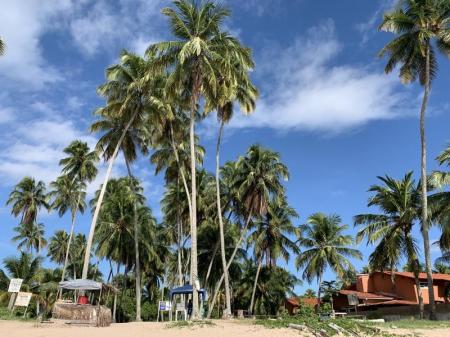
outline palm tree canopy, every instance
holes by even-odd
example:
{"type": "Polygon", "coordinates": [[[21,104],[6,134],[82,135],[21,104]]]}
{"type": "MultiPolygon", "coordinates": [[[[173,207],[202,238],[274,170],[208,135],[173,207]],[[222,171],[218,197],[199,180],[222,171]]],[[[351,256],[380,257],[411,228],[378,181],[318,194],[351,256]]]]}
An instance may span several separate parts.
{"type": "Polygon", "coordinates": [[[287,167],[281,162],[279,153],[266,149],[259,145],[252,145],[245,156],[239,158],[236,164],[237,170],[232,174],[234,175],[232,183],[236,187],[239,200],[242,202],[247,213],[251,212],[263,215],[266,213],[271,196],[280,197],[284,195],[285,190],[280,179],[288,180],[289,174],[287,167]]]}
{"type": "Polygon", "coordinates": [[[347,269],[353,269],[353,265],[348,259],[349,257],[358,259],[362,259],[362,254],[356,249],[347,247],[354,244],[352,236],[343,233],[349,226],[341,224],[341,218],[337,215],[326,215],[322,213],[315,213],[309,217],[306,224],[300,226],[299,245],[305,249],[298,256],[295,262],[297,269],[303,269],[303,276],[310,284],[314,278],[320,278],[329,266],[338,276],[342,276],[347,269]]]}
{"type": "Polygon", "coordinates": [[[0,39],[0,56],[4,55],[6,47],[6,45],[3,38],[1,36],[0,39]]]}
{"type": "Polygon", "coordinates": [[[77,179],[81,182],[91,182],[96,176],[98,171],[95,165],[98,160],[98,154],[94,151],[90,151],[89,147],[87,143],[80,140],[74,140],[69,146],[64,149],[64,153],[68,156],[60,160],[60,164],[62,167],[62,173],[67,175],[71,179],[77,179]]]}
{"type": "Polygon", "coordinates": [[[50,209],[50,205],[48,201],[48,196],[46,192],[45,182],[41,181],[36,182],[34,178],[30,177],[25,177],[15,186],[13,191],[10,194],[6,204],[8,205],[12,205],[12,209],[11,213],[16,217],[20,214],[22,214],[21,219],[21,223],[34,223],[36,220],[38,211],[42,208],[50,209]]]}
{"type": "Polygon", "coordinates": [[[358,232],[357,237],[357,243],[367,238],[367,244],[378,244],[371,256],[369,263],[372,268],[376,269],[393,268],[398,264],[401,257],[404,253],[410,259],[415,259],[417,251],[417,244],[411,236],[411,232],[414,225],[420,221],[421,211],[421,198],[420,185],[416,184],[412,176],[412,172],[408,172],[401,180],[397,180],[388,176],[377,178],[384,184],[371,186],[369,190],[375,194],[369,198],[368,207],[375,206],[379,208],[381,214],[361,214],[354,217],[355,226],[364,225],[358,232]]]}
{"type": "Polygon", "coordinates": [[[397,65],[400,65],[399,76],[404,83],[409,83],[418,79],[422,85],[425,85],[426,77],[426,60],[427,50],[429,50],[430,62],[430,78],[432,79],[436,76],[437,66],[436,53],[431,44],[432,39],[436,41],[436,45],[438,50],[448,57],[450,56],[450,3],[446,0],[402,0],[394,10],[385,14],[379,29],[383,31],[391,32],[398,35],[379,52],[380,57],[387,55],[388,59],[385,69],[386,73],[390,73],[395,69],[397,65]]]}
{"type": "Polygon", "coordinates": [[[85,189],[86,187],[84,183],[78,180],[72,179],[67,175],[57,177],[57,180],[51,183],[50,186],[52,189],[49,194],[49,197],[53,199],[51,204],[51,208],[58,211],[59,216],[63,216],[68,210],[74,213],[78,211],[83,213],[86,206],[85,199],[86,194],[85,189]]]}
{"type": "Polygon", "coordinates": [[[297,229],[292,222],[292,218],[297,218],[298,214],[293,208],[288,205],[286,200],[281,200],[275,199],[270,201],[266,214],[253,222],[252,227],[254,229],[248,237],[248,243],[254,245],[254,255],[260,257],[265,256],[267,262],[267,266],[274,266],[277,259],[281,256],[287,263],[290,256],[290,252],[297,254],[300,252],[296,244],[290,237],[297,237],[297,229]]]}

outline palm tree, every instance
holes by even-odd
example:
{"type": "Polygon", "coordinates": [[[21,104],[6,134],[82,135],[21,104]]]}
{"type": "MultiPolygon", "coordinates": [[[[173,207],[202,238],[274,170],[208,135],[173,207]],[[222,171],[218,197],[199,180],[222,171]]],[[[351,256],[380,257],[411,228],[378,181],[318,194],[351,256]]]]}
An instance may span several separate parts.
{"type": "MultiPolygon", "coordinates": [[[[139,149],[142,154],[146,155],[148,151],[147,143],[149,138],[148,129],[134,123],[128,126],[128,116],[124,116],[115,117],[104,113],[110,113],[104,110],[99,110],[98,113],[102,118],[91,125],[91,131],[103,133],[97,144],[97,149],[103,152],[103,159],[108,162],[112,157],[116,148],[120,148],[124,156],[128,174],[130,178],[134,177],[131,170],[131,163],[137,159],[137,150],[139,149]],[[117,143],[121,140],[121,144],[117,143]]],[[[135,265],[136,271],[136,321],[141,321],[141,281],[139,257],[139,232],[137,216],[137,204],[134,208],[135,242],[136,261],[135,265]]],[[[126,54],[130,59],[129,64],[136,66],[137,65],[143,67],[140,63],[144,61],[135,55],[123,53],[123,58],[126,54]]],[[[116,69],[117,73],[126,71],[120,67],[116,69]]],[[[122,77],[130,76],[125,73],[120,75],[122,77]]],[[[132,69],[136,71],[140,69],[132,69]]],[[[135,74],[141,76],[143,74],[135,74]]]]}
{"type": "MultiPolygon", "coordinates": [[[[410,83],[418,79],[424,88],[424,93],[420,113],[421,164],[421,179],[424,183],[427,180],[425,121],[425,114],[431,87],[431,83],[437,73],[437,67],[436,48],[446,56],[450,57],[450,28],[449,24],[450,14],[450,3],[445,0],[402,0],[397,8],[384,15],[383,22],[378,29],[393,33],[397,36],[380,51],[380,57],[388,55],[388,62],[385,69],[386,74],[392,72],[400,64],[399,74],[403,83],[410,83]],[[432,44],[436,41],[436,47],[432,44]]],[[[436,312],[433,289],[432,270],[428,229],[429,225],[427,198],[427,184],[421,184],[422,208],[422,231],[430,301],[430,319],[436,319],[436,312]]]]}
{"type": "Polygon", "coordinates": [[[287,264],[291,251],[298,255],[300,252],[295,242],[290,239],[290,235],[297,234],[296,227],[292,224],[292,218],[298,217],[297,212],[291,207],[287,203],[284,197],[272,199],[269,204],[267,213],[260,219],[253,223],[255,230],[248,236],[248,242],[254,245],[254,253],[258,261],[258,267],[256,273],[249,309],[250,315],[253,311],[253,308],[258,280],[264,257],[266,260],[266,267],[268,268],[276,266],[276,261],[279,256],[282,256],[287,264]]]}
{"type": "Polygon", "coordinates": [[[42,207],[48,210],[50,206],[48,202],[48,198],[46,191],[45,183],[41,181],[36,182],[34,178],[30,177],[25,177],[15,186],[13,191],[10,194],[6,204],[8,205],[12,205],[12,209],[11,213],[16,217],[21,215],[20,224],[34,224],[36,221],[38,212],[42,207]]]}
{"type": "Polygon", "coordinates": [[[45,234],[44,225],[41,223],[37,224],[33,223],[22,223],[15,227],[14,231],[18,233],[11,240],[18,243],[18,248],[21,252],[24,247],[30,254],[33,248],[39,254],[42,248],[46,246],[47,242],[45,238],[45,234]]]}
{"type": "Polygon", "coordinates": [[[92,131],[109,129],[114,132],[107,137],[115,142],[103,143],[101,137],[99,144],[109,161],[108,167],[95,209],[89,233],[86,252],[84,260],[82,278],[86,278],[88,270],[90,254],[97,220],[114,162],[125,141],[130,140],[135,140],[135,134],[145,129],[142,125],[152,125],[157,128],[161,123],[161,116],[148,110],[149,103],[148,99],[152,91],[152,82],[144,79],[152,78],[150,67],[151,62],[127,51],[123,51],[120,59],[120,63],[109,67],[106,71],[107,82],[98,88],[98,93],[107,99],[106,106],[97,110],[96,114],[105,119],[94,123],[92,131]]]}
{"type": "Polygon", "coordinates": [[[316,293],[312,288],[311,290],[310,288],[306,290],[302,297],[307,298],[314,298],[316,297],[316,293]]]}
{"type": "Polygon", "coordinates": [[[38,212],[42,207],[49,210],[50,206],[48,202],[48,196],[46,193],[45,183],[41,181],[36,182],[34,178],[30,177],[25,177],[15,186],[13,191],[10,194],[6,204],[8,205],[12,205],[12,209],[11,213],[16,217],[20,215],[21,219],[19,225],[14,230],[19,234],[13,238],[13,241],[20,241],[19,248],[26,247],[30,252],[33,247],[39,253],[41,249],[46,243],[44,237],[44,226],[41,224],[36,224],[37,216],[38,212]]]}
{"type": "Polygon", "coordinates": [[[354,268],[352,264],[348,259],[349,257],[358,259],[362,259],[362,254],[356,249],[347,247],[354,244],[353,236],[343,234],[349,227],[341,224],[341,218],[337,215],[328,215],[321,213],[315,213],[308,218],[307,224],[301,225],[299,229],[299,245],[305,249],[302,253],[298,255],[295,262],[297,269],[303,269],[302,277],[310,283],[315,277],[318,281],[318,290],[317,294],[318,302],[318,309],[320,309],[321,289],[322,285],[323,275],[327,268],[331,268],[338,276],[342,276],[346,270],[354,268]]]}
{"type": "MultiPolygon", "coordinates": [[[[420,221],[421,209],[421,190],[419,184],[415,183],[412,177],[412,172],[408,172],[402,180],[396,180],[388,176],[377,178],[384,184],[371,186],[369,191],[375,194],[368,200],[368,207],[377,206],[380,210],[382,214],[361,214],[354,217],[355,226],[364,225],[359,231],[357,235],[357,241],[359,242],[366,238],[368,244],[375,244],[377,245],[369,260],[370,267],[374,270],[390,269],[392,277],[401,257],[406,255],[408,263],[412,265],[415,278],[416,288],[419,299],[419,304],[421,316],[423,316],[423,300],[419,280],[420,265],[419,262],[416,242],[412,234],[413,227],[417,221],[420,221]]],[[[393,287],[395,285],[394,280],[392,280],[393,287]]]]}
{"type": "Polygon", "coordinates": [[[3,38],[0,37],[0,56],[4,55],[4,54],[6,47],[5,43],[3,39],[3,38]]]}
{"type": "Polygon", "coordinates": [[[225,240],[220,193],[220,148],[224,125],[230,121],[233,115],[233,109],[234,101],[238,102],[242,111],[246,114],[251,113],[255,107],[255,101],[258,94],[257,90],[248,78],[248,73],[254,66],[251,55],[251,51],[247,48],[242,47],[238,42],[226,37],[224,43],[230,42],[236,45],[232,48],[225,50],[230,53],[229,57],[224,57],[226,67],[221,67],[220,72],[222,79],[220,83],[221,91],[221,95],[219,95],[216,109],[218,119],[220,124],[216,148],[216,186],[217,208],[219,224],[220,245],[222,265],[224,272],[226,306],[225,317],[231,317],[231,302],[228,272],[226,267],[225,248],[225,240]]]}
{"type": "Polygon", "coordinates": [[[69,209],[71,213],[71,227],[65,252],[65,258],[61,277],[61,281],[64,281],[66,270],[68,265],[70,248],[74,232],[76,213],[79,211],[82,215],[86,206],[85,199],[86,193],[85,191],[86,187],[85,183],[76,178],[71,179],[69,175],[64,175],[57,178],[57,180],[51,183],[52,191],[48,194],[53,200],[51,207],[58,211],[59,216],[62,217],[69,209]]]}
{"type": "Polygon", "coordinates": [[[60,160],[59,165],[62,166],[62,174],[66,175],[71,179],[75,179],[82,183],[92,182],[95,178],[98,171],[95,165],[98,161],[98,155],[96,151],[90,151],[88,144],[80,140],[76,140],[69,144],[69,146],[62,151],[68,156],[60,160]]]}
{"type": "Polygon", "coordinates": [[[50,257],[50,260],[60,265],[64,265],[66,262],[66,258],[65,260],[67,249],[68,251],[67,245],[68,247],[69,236],[66,231],[62,230],[57,230],[54,234],[49,240],[48,251],[47,256],[50,257]]]}
{"type": "MultiPolygon", "coordinates": [[[[227,264],[227,269],[230,266],[247,233],[252,216],[257,215],[261,216],[266,214],[270,198],[273,196],[281,197],[284,193],[284,187],[281,182],[281,179],[288,180],[289,174],[287,167],[281,162],[279,153],[264,148],[259,145],[252,145],[248,150],[245,156],[240,157],[237,162],[228,164],[226,170],[223,172],[230,176],[224,178],[233,191],[231,192],[238,200],[235,200],[236,212],[246,219],[239,239],[233,252],[227,264]]],[[[215,292],[208,313],[208,318],[211,315],[216,299],[218,291],[220,288],[224,279],[224,274],[216,285],[215,292]]]]}
{"type": "Polygon", "coordinates": [[[230,46],[224,43],[221,33],[221,26],[224,19],[230,14],[228,9],[208,1],[198,5],[194,2],[189,0],[174,0],[175,9],[171,8],[162,9],[162,13],[169,17],[171,30],[177,39],[176,41],[160,42],[148,48],[147,54],[157,53],[157,59],[160,66],[174,69],[167,79],[166,90],[170,97],[178,97],[179,93],[189,91],[191,96],[190,109],[190,139],[191,161],[191,204],[192,210],[191,219],[191,282],[194,286],[193,297],[193,317],[198,318],[198,284],[197,245],[196,167],[194,139],[195,131],[195,121],[201,97],[207,101],[213,101],[218,91],[218,82],[217,71],[226,54],[224,50],[230,46]]]}

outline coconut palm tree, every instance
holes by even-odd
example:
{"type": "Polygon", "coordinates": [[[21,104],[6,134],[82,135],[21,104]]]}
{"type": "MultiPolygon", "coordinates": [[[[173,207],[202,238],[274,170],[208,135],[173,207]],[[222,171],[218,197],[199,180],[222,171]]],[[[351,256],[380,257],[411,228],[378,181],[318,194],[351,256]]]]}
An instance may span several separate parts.
{"type": "Polygon", "coordinates": [[[16,217],[20,215],[20,224],[35,224],[38,212],[41,208],[50,209],[50,206],[48,202],[48,196],[46,192],[45,182],[41,181],[36,182],[34,178],[30,177],[25,177],[15,186],[13,191],[10,194],[6,204],[8,205],[12,205],[12,209],[11,213],[16,217]]]}
{"type": "Polygon", "coordinates": [[[31,253],[34,248],[38,255],[45,246],[46,246],[47,242],[45,238],[45,234],[44,225],[41,223],[37,224],[33,223],[22,223],[13,229],[17,234],[11,240],[18,243],[18,248],[21,252],[26,247],[27,252],[31,253]]]}
{"type": "MultiPolygon", "coordinates": [[[[248,150],[245,156],[240,157],[236,163],[227,165],[225,172],[229,176],[225,179],[233,191],[231,192],[236,198],[237,213],[244,216],[246,220],[241,232],[241,235],[231,256],[227,263],[227,269],[230,266],[247,233],[250,222],[254,215],[262,216],[266,214],[271,197],[275,196],[280,197],[284,194],[285,190],[281,182],[282,179],[286,180],[290,177],[287,167],[281,162],[279,153],[269,150],[258,145],[252,145],[248,150]]],[[[223,274],[216,286],[215,291],[208,313],[208,317],[210,317],[219,290],[224,279],[223,274]]]]}
{"type": "Polygon", "coordinates": [[[216,150],[216,188],[217,208],[219,224],[220,245],[222,265],[224,272],[225,289],[226,309],[224,313],[226,317],[231,317],[231,303],[228,272],[226,268],[227,262],[225,256],[225,240],[220,193],[220,147],[223,134],[224,125],[232,119],[233,113],[233,106],[235,101],[239,104],[243,113],[248,114],[252,112],[255,107],[255,103],[258,93],[256,88],[251,82],[249,78],[248,73],[254,66],[251,55],[251,51],[247,48],[240,46],[239,42],[230,40],[225,37],[224,44],[231,42],[236,44],[236,47],[227,49],[227,53],[233,51],[229,56],[224,58],[224,66],[220,70],[221,77],[220,86],[222,88],[217,98],[217,117],[220,124],[217,141],[216,150]]]}
{"type": "Polygon", "coordinates": [[[91,151],[87,143],[80,140],[74,140],[62,151],[68,156],[60,160],[59,165],[62,166],[62,174],[66,175],[73,180],[77,180],[81,183],[88,183],[93,181],[97,175],[98,171],[95,165],[98,161],[98,155],[96,151],[91,151]]]}
{"type": "Polygon", "coordinates": [[[280,198],[276,198],[270,201],[267,212],[265,215],[253,223],[254,231],[248,236],[248,243],[254,246],[253,250],[258,263],[249,309],[250,315],[253,311],[254,301],[259,276],[264,258],[266,259],[266,267],[269,268],[276,266],[276,262],[279,256],[282,256],[287,263],[290,256],[290,251],[298,255],[300,252],[295,242],[289,238],[298,233],[292,222],[292,218],[298,217],[297,212],[287,204],[287,202],[283,196],[280,198]]]}
{"type": "Polygon", "coordinates": [[[0,39],[0,56],[4,55],[6,47],[6,45],[3,38],[1,36],[0,39]]]}
{"type": "Polygon", "coordinates": [[[159,66],[166,67],[172,70],[167,80],[166,89],[170,97],[177,97],[181,91],[189,91],[191,99],[190,104],[190,138],[191,160],[191,205],[192,209],[191,238],[191,283],[195,285],[193,293],[193,317],[198,318],[198,300],[197,285],[198,281],[197,248],[197,237],[196,172],[196,164],[194,147],[195,123],[201,97],[208,101],[213,101],[217,94],[219,85],[218,70],[226,55],[224,51],[231,47],[235,47],[235,43],[225,44],[221,29],[223,20],[230,14],[228,9],[209,1],[200,4],[187,0],[175,0],[174,4],[175,8],[166,8],[161,12],[169,18],[172,32],[177,40],[157,43],[147,49],[147,54],[156,52],[159,66]]]}
{"type": "Polygon", "coordinates": [[[61,281],[64,281],[65,275],[69,260],[69,254],[74,232],[76,214],[79,212],[83,215],[86,205],[85,201],[86,191],[85,193],[86,186],[84,182],[82,182],[77,178],[72,178],[68,175],[64,175],[57,178],[58,179],[50,184],[52,189],[49,195],[53,200],[51,205],[52,209],[57,210],[60,217],[61,217],[69,210],[71,214],[71,227],[65,252],[65,258],[61,277],[61,281]]]}
{"type": "Polygon", "coordinates": [[[318,290],[317,294],[318,302],[318,309],[320,309],[321,290],[324,272],[329,268],[339,276],[342,276],[346,270],[354,268],[348,258],[362,259],[362,255],[357,249],[349,248],[354,242],[353,236],[343,234],[349,226],[341,224],[341,218],[337,215],[328,215],[321,213],[315,213],[308,218],[307,224],[301,225],[299,229],[299,244],[304,250],[297,257],[295,261],[297,269],[303,269],[302,277],[311,283],[315,277],[318,281],[318,290]]]}
{"type": "MultiPolygon", "coordinates": [[[[120,64],[107,68],[107,83],[99,87],[99,93],[107,99],[107,104],[104,108],[98,109],[96,113],[101,119],[91,126],[91,132],[104,132],[96,147],[103,151],[103,156],[109,163],[108,169],[94,214],[88,239],[88,245],[84,265],[84,269],[88,266],[88,253],[91,247],[97,219],[115,158],[120,150],[123,152],[129,176],[133,177],[130,164],[137,158],[137,149],[146,154],[151,130],[160,128],[170,116],[166,116],[167,111],[161,111],[150,104],[154,83],[150,68],[151,60],[142,58],[124,50],[121,55],[120,64]]],[[[140,301],[141,297],[140,280],[140,275],[138,227],[135,232],[136,276],[136,299],[137,303],[136,320],[141,321],[140,301]]],[[[83,276],[88,272],[83,270],[83,276]]],[[[137,219],[134,224],[138,226],[137,219]]]]}
{"type": "Polygon", "coordinates": [[[394,277],[394,272],[402,256],[406,256],[408,263],[413,266],[413,270],[419,302],[421,317],[423,316],[423,299],[419,281],[420,264],[418,258],[417,243],[413,236],[412,231],[415,224],[421,220],[421,192],[420,185],[416,184],[412,176],[412,172],[408,172],[402,180],[396,180],[388,176],[378,178],[382,183],[382,185],[374,185],[368,190],[375,194],[369,198],[368,207],[374,206],[379,208],[380,213],[376,214],[361,214],[354,217],[355,226],[365,226],[359,230],[356,239],[359,242],[366,238],[368,244],[376,244],[376,247],[369,260],[369,264],[372,269],[377,270],[390,269],[392,277],[394,277]]]}
{"type": "Polygon", "coordinates": [[[62,230],[57,230],[54,234],[49,240],[48,251],[47,255],[50,259],[52,261],[60,265],[65,265],[65,260],[67,249],[69,239],[69,235],[66,231],[62,230]]]}
{"type": "MultiPolygon", "coordinates": [[[[425,121],[425,114],[431,87],[431,83],[437,73],[437,60],[436,49],[446,56],[450,57],[450,3],[446,0],[402,0],[394,10],[384,15],[383,22],[378,29],[396,34],[395,38],[384,47],[379,53],[380,57],[387,55],[388,59],[385,72],[390,73],[400,64],[399,73],[402,82],[410,83],[418,79],[424,90],[420,114],[421,164],[421,181],[427,181],[425,121]]],[[[422,184],[421,188],[422,204],[422,231],[430,301],[430,319],[436,319],[436,312],[433,289],[432,270],[428,229],[429,225],[427,198],[427,184],[422,184]]]]}
{"type": "MultiPolygon", "coordinates": [[[[151,60],[142,58],[124,50],[120,58],[120,63],[109,67],[106,71],[107,82],[98,88],[98,93],[106,99],[106,106],[97,110],[96,114],[105,120],[94,123],[92,130],[104,130],[108,128],[102,123],[110,123],[108,129],[114,130],[114,134],[107,136],[115,142],[103,143],[101,138],[99,145],[109,160],[108,168],[105,177],[94,212],[87,242],[87,248],[84,261],[82,277],[85,278],[88,272],[89,258],[98,217],[103,199],[116,157],[121,149],[124,141],[135,140],[136,133],[140,133],[145,129],[144,125],[151,125],[155,128],[162,124],[160,115],[157,110],[149,110],[149,98],[152,92],[152,81],[146,79],[153,77],[150,67],[151,60]]],[[[132,158],[135,153],[129,153],[128,159],[132,158]]]]}

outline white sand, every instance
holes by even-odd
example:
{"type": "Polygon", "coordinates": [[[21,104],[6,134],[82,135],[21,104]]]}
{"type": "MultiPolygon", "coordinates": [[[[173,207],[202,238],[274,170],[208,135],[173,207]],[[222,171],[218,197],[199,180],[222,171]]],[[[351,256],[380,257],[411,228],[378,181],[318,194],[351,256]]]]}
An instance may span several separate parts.
{"type": "MultiPolygon", "coordinates": [[[[11,337],[293,337],[306,336],[298,331],[290,329],[269,329],[259,326],[237,321],[214,321],[216,325],[210,326],[202,326],[175,328],[167,328],[167,323],[156,323],[152,322],[136,323],[114,324],[106,328],[85,327],[64,325],[44,324],[36,325],[36,323],[12,321],[0,321],[0,337],[11,337]]],[[[390,332],[405,336],[414,333],[415,336],[432,337],[450,337],[450,329],[431,329],[427,330],[419,329],[410,330],[404,329],[386,329],[390,332]]]]}
{"type": "Polygon", "coordinates": [[[215,321],[215,325],[211,326],[202,326],[175,328],[168,328],[166,323],[145,322],[137,323],[113,324],[109,327],[102,328],[44,324],[38,326],[34,323],[13,321],[0,321],[0,336],[11,337],[148,337],[208,337],[292,337],[299,337],[299,332],[291,329],[267,329],[260,326],[235,322],[215,321]]]}

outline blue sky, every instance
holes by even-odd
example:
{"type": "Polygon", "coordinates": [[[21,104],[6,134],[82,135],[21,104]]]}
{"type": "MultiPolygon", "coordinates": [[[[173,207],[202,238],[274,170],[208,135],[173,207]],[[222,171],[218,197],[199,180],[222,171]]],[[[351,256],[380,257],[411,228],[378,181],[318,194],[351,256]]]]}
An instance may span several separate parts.
{"type": "MultiPolygon", "coordinates": [[[[299,224],[304,222],[309,215],[317,211],[340,214],[353,234],[352,215],[367,211],[367,188],[376,181],[376,176],[388,174],[399,178],[411,169],[418,173],[419,159],[418,113],[422,90],[416,85],[404,87],[395,75],[386,76],[383,72],[384,61],[377,58],[377,51],[393,36],[375,31],[383,12],[391,7],[395,1],[319,0],[230,0],[225,2],[234,12],[226,27],[254,51],[256,67],[252,75],[261,92],[256,111],[251,117],[237,116],[226,129],[222,153],[223,161],[235,159],[254,143],[259,143],[281,153],[282,160],[289,166],[291,178],[287,184],[289,202],[300,214],[299,224]]],[[[149,43],[170,38],[165,19],[159,11],[170,2],[162,0],[122,0],[118,1],[96,0],[4,0],[0,14],[0,34],[7,42],[6,56],[0,58],[0,140],[0,259],[17,252],[15,244],[10,241],[17,220],[10,215],[10,209],[4,205],[13,185],[26,175],[49,182],[59,174],[58,162],[62,155],[62,149],[76,137],[95,145],[96,136],[88,133],[88,126],[93,120],[92,112],[103,103],[96,95],[95,89],[104,79],[104,69],[115,62],[122,47],[142,54],[149,43]]],[[[447,60],[440,58],[439,78],[434,82],[427,120],[430,170],[437,168],[434,159],[449,141],[450,116],[447,95],[447,78],[450,68],[447,60]]],[[[143,181],[149,201],[156,216],[160,216],[159,203],[163,190],[161,177],[156,177],[147,159],[141,159],[134,169],[143,181]]],[[[213,170],[214,150],[217,124],[213,116],[199,124],[201,142],[207,149],[205,163],[206,169],[213,170]]],[[[58,228],[69,229],[69,218],[42,212],[39,220],[45,224],[48,237],[58,228]]],[[[86,214],[77,222],[77,230],[87,232],[91,214],[86,214]]],[[[126,174],[123,161],[119,158],[114,175],[126,174]]],[[[102,166],[100,176],[89,188],[90,195],[97,188],[105,170],[102,166]]],[[[367,257],[371,249],[361,244],[360,248],[367,257]]],[[[431,238],[434,242],[440,234],[433,229],[431,238]]],[[[433,247],[433,258],[439,257],[439,251],[433,247]]],[[[357,268],[366,263],[354,261],[357,268]]],[[[287,268],[296,273],[291,262],[287,268]]]]}

